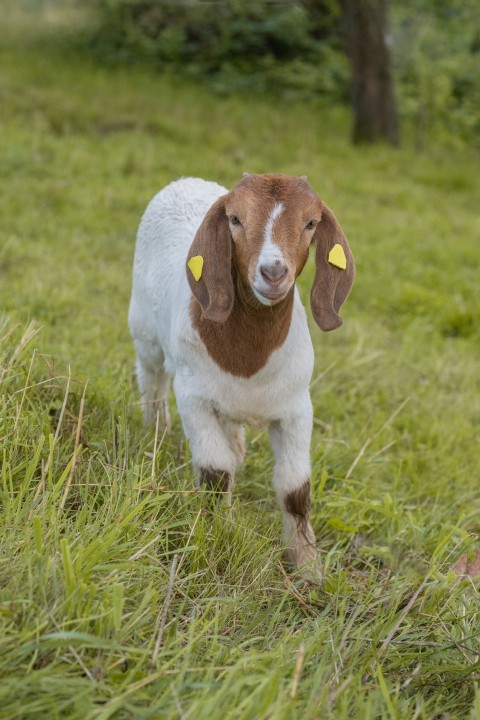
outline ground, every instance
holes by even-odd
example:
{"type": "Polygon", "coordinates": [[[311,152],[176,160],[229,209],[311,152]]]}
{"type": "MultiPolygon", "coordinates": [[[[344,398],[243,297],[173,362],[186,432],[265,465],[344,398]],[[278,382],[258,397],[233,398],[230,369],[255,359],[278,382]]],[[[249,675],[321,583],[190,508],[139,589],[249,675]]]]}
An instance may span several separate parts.
{"type": "MultiPolygon", "coordinates": [[[[146,67],[102,67],[86,54],[50,40],[34,26],[18,26],[13,12],[0,51],[2,221],[0,245],[0,464],[2,518],[0,580],[0,718],[184,718],[207,719],[480,718],[480,619],[477,563],[480,528],[478,461],[480,446],[479,311],[478,252],[480,179],[478,160],[469,149],[430,141],[422,155],[415,152],[405,127],[403,149],[350,147],[347,109],[325,108],[319,100],[215,96],[200,87],[146,67]],[[312,383],[315,423],[312,445],[312,515],[325,572],[323,586],[290,574],[282,564],[281,523],[271,484],[272,460],[265,431],[249,432],[247,462],[240,473],[232,507],[211,508],[197,491],[177,413],[170,438],[143,428],[133,373],[134,356],[126,321],[136,227],[147,202],[162,185],[182,175],[196,175],[232,186],[244,171],[304,174],[337,214],[357,260],[357,281],[343,312],[344,327],[327,335],[311,324],[317,363],[312,383]]],[[[313,257],[299,281],[302,297],[307,303],[313,257]]]]}

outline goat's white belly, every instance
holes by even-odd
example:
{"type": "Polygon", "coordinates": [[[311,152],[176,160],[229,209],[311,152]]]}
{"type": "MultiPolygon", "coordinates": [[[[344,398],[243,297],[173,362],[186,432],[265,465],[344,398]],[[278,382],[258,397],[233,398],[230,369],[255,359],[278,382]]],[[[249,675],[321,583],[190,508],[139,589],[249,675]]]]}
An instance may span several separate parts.
{"type": "Polygon", "coordinates": [[[251,379],[241,382],[228,376],[217,388],[211,401],[213,409],[220,415],[228,419],[245,425],[260,426],[283,417],[292,405],[292,399],[288,393],[282,393],[275,387],[260,387],[251,379]]]}
{"type": "MultiPolygon", "coordinates": [[[[295,412],[295,407],[298,401],[298,391],[284,370],[267,384],[257,382],[261,371],[251,378],[238,378],[222,371],[216,366],[216,373],[200,372],[198,368],[191,376],[182,375],[181,371],[176,375],[175,384],[175,390],[191,398],[200,399],[217,414],[236,422],[249,425],[262,425],[281,418],[295,412]]],[[[302,385],[308,388],[308,381],[302,385]]]]}

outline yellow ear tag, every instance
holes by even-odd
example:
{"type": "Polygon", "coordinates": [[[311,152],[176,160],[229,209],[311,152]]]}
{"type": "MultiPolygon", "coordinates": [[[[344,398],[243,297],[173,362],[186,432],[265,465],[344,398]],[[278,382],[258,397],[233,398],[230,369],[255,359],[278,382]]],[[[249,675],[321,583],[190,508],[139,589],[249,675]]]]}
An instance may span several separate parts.
{"type": "Polygon", "coordinates": [[[191,257],[187,264],[194,277],[197,282],[199,281],[202,275],[204,261],[203,257],[199,255],[200,256],[195,256],[191,257]]]}
{"type": "Polygon", "coordinates": [[[346,256],[343,247],[339,244],[335,244],[330,251],[328,257],[328,262],[333,265],[341,269],[345,270],[347,266],[346,256]]]}

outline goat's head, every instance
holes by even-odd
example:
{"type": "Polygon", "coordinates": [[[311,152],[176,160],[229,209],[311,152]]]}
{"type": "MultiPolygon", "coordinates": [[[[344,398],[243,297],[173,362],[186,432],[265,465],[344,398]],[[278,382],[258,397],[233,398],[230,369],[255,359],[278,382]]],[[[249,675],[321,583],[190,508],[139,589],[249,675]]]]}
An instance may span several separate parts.
{"type": "Polygon", "coordinates": [[[259,303],[270,306],[280,303],[286,298],[306,262],[310,245],[316,241],[316,272],[311,294],[312,313],[321,330],[331,330],[343,324],[337,312],[349,293],[355,274],[354,260],[347,241],[332,211],[323,203],[304,178],[276,175],[247,175],[226,195],[217,200],[207,213],[188,252],[188,262],[199,256],[203,259],[200,274],[196,279],[189,268],[187,272],[192,292],[201,305],[204,318],[221,323],[226,321],[233,307],[234,297],[233,272],[237,273],[242,283],[259,303]]]}

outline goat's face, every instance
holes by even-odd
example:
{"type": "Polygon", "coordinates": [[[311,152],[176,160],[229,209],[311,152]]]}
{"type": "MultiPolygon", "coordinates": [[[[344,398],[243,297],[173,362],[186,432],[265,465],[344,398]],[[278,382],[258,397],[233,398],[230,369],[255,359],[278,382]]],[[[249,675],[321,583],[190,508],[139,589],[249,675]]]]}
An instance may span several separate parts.
{"type": "Polygon", "coordinates": [[[222,323],[228,319],[233,306],[235,295],[232,273],[232,263],[243,282],[262,305],[275,305],[285,299],[306,262],[310,244],[316,240],[316,272],[311,294],[312,311],[317,324],[324,330],[331,330],[343,323],[337,312],[349,293],[354,278],[355,264],[348,243],[334,215],[313,190],[304,178],[281,175],[247,175],[226,195],[218,199],[207,213],[188,252],[188,262],[195,257],[202,256],[202,274],[196,278],[187,270],[188,278],[193,295],[201,305],[204,319],[222,323]],[[344,264],[332,263],[331,250],[340,248],[344,264]]]}
{"type": "Polygon", "coordinates": [[[303,178],[273,175],[248,175],[225,197],[225,210],[233,243],[233,253],[236,266],[244,282],[249,285],[257,300],[264,305],[275,305],[285,298],[305,264],[316,227],[321,218],[322,208],[321,200],[303,178]]]}

